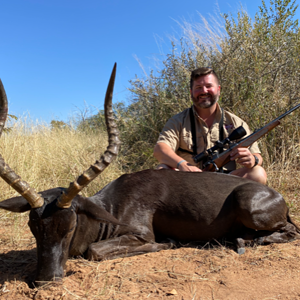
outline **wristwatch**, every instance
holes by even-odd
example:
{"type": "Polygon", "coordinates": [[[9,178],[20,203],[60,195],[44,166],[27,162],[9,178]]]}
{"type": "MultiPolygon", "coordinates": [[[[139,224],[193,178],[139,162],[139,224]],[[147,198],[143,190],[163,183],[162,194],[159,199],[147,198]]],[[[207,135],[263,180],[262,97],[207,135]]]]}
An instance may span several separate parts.
{"type": "Polygon", "coordinates": [[[251,168],[254,168],[257,164],[258,166],[259,161],[258,157],[255,155],[253,155],[255,160],[254,166],[251,168]]]}

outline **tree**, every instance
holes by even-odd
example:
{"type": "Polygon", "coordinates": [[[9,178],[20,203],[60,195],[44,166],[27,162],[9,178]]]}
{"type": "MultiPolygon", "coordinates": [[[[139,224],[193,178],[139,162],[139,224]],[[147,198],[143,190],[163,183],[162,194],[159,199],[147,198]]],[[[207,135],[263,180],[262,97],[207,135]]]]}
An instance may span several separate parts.
{"type": "Polygon", "coordinates": [[[69,127],[65,122],[57,120],[53,120],[50,122],[51,126],[51,130],[65,129],[69,127]]]}

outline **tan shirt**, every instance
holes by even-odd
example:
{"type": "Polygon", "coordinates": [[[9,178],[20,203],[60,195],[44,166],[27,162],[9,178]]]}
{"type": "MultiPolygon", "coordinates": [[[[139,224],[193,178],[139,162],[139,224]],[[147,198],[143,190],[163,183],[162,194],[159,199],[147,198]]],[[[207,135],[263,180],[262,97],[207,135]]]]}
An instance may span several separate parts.
{"type": "MultiPolygon", "coordinates": [[[[192,145],[191,123],[190,119],[189,108],[169,119],[159,136],[157,143],[165,143],[171,147],[174,152],[191,164],[202,168],[202,162],[197,164],[192,160],[193,155],[179,150],[177,149],[181,148],[193,152],[192,145]]],[[[206,122],[200,118],[193,106],[193,109],[195,118],[197,145],[197,154],[198,154],[214,146],[215,142],[219,140],[219,125],[222,116],[220,107],[217,104],[217,110],[214,122],[210,129],[207,126],[206,122]]],[[[252,133],[248,125],[241,119],[235,115],[225,110],[224,111],[224,139],[230,135],[232,131],[242,125],[247,132],[247,136],[252,133]]],[[[251,145],[249,149],[251,153],[261,153],[256,142],[251,145]]],[[[236,165],[235,161],[231,161],[223,168],[231,171],[236,169],[236,165]]]]}

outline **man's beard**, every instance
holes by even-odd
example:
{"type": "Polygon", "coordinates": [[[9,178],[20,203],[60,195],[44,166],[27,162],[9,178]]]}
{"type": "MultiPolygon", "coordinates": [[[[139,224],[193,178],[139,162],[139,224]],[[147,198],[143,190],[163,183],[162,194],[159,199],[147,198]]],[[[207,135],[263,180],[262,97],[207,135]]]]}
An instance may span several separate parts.
{"type": "Polygon", "coordinates": [[[206,101],[201,102],[197,101],[199,100],[193,96],[192,97],[193,102],[196,107],[201,108],[209,108],[215,104],[219,99],[219,95],[215,95],[213,96],[209,94],[207,94],[209,97],[209,99],[204,100],[206,101]]]}

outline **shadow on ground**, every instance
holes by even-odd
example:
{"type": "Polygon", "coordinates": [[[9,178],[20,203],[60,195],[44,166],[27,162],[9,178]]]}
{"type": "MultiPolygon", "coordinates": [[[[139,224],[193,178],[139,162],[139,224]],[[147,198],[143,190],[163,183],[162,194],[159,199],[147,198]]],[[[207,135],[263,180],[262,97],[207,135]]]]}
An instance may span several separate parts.
{"type": "Polygon", "coordinates": [[[33,280],[35,276],[36,269],[37,263],[36,253],[36,249],[29,250],[10,251],[4,254],[0,254],[0,285],[7,281],[11,281],[16,280],[25,282],[30,285],[33,280]]]}

